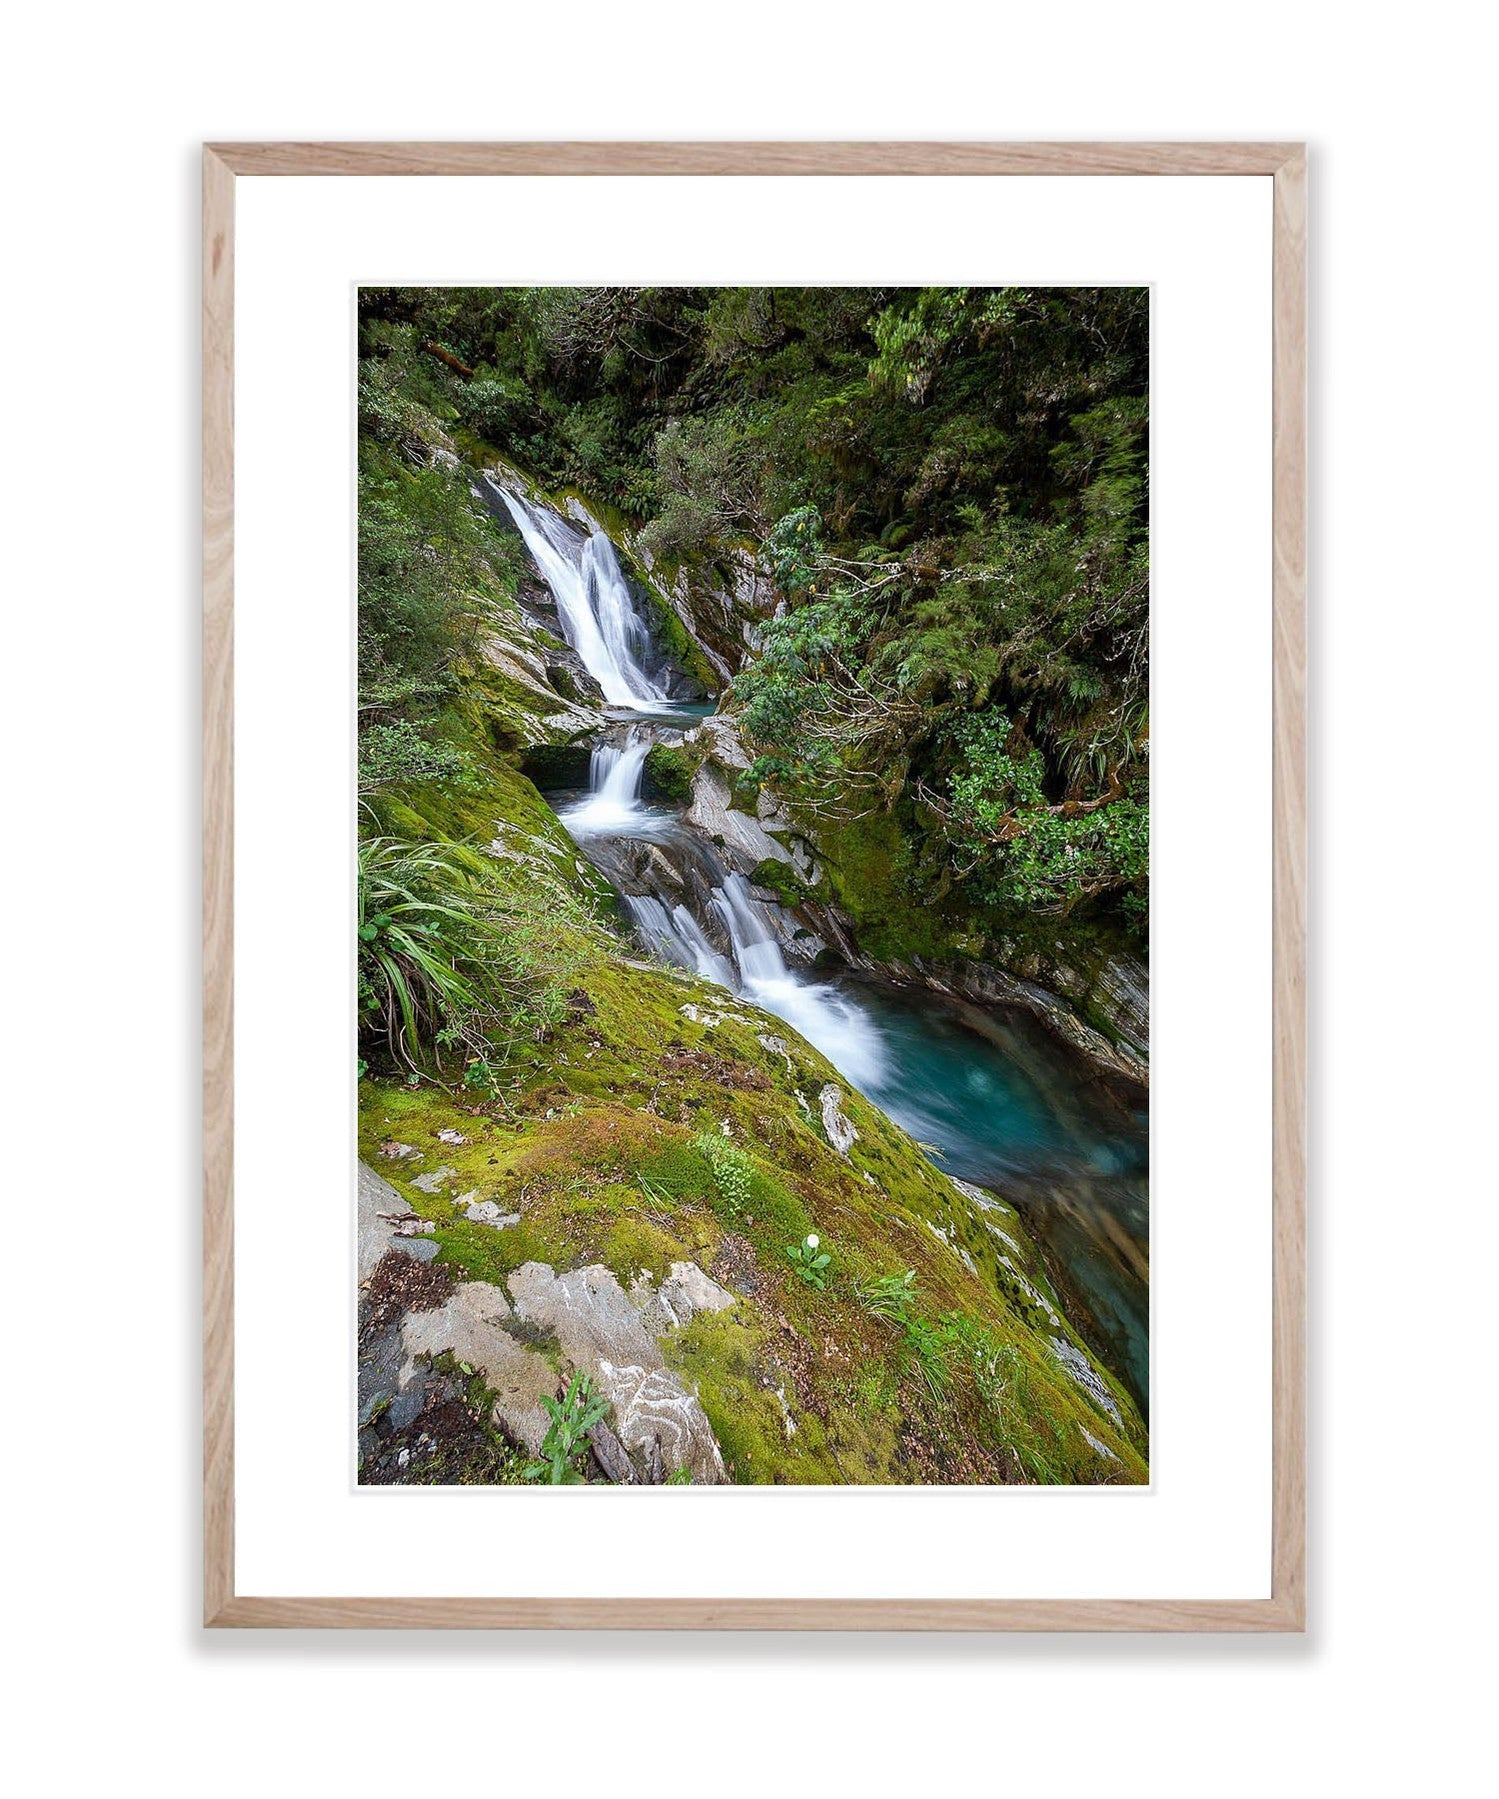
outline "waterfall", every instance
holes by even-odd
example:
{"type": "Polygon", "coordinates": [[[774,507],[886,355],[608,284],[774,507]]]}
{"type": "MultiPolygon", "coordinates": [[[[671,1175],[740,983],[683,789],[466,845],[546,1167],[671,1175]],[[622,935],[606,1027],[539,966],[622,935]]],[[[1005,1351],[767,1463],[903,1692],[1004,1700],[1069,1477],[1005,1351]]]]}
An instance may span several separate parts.
{"type": "Polygon", "coordinates": [[[593,750],[590,763],[590,797],[560,814],[565,825],[575,835],[638,833],[648,830],[652,820],[640,801],[644,765],[651,741],[632,730],[624,746],[600,743],[593,750]]]}
{"type": "Polygon", "coordinates": [[[888,1063],[882,1031],[867,1011],[832,984],[799,977],[788,969],[775,925],[780,911],[756,899],[745,876],[727,869],[710,842],[697,833],[685,834],[674,813],[645,806],[640,799],[644,762],[652,741],[648,728],[632,727],[624,743],[597,743],[591,754],[589,796],[559,811],[563,824],[613,883],[643,945],[662,960],[709,979],[787,1021],[831,1060],[853,1084],[866,1091],[880,1080],[888,1063]],[[642,856],[645,842],[657,847],[642,856]]]}
{"type": "Polygon", "coordinates": [[[621,895],[622,901],[637,930],[650,948],[664,960],[698,974],[731,990],[737,987],[734,965],[730,960],[714,950],[701,927],[686,906],[679,903],[669,910],[663,901],[651,896],[621,895]]]}
{"type": "Polygon", "coordinates": [[[636,706],[666,697],[665,683],[647,672],[644,663],[651,651],[651,640],[607,534],[596,530],[580,544],[577,533],[556,513],[489,482],[505,504],[557,606],[565,636],[612,705],[636,706]]]}
{"type": "Polygon", "coordinates": [[[728,935],[738,973],[737,989],[745,998],[784,1019],[813,1044],[854,1084],[864,1091],[881,1078],[886,1062],[884,1039],[878,1025],[864,1009],[829,983],[802,980],[788,970],[776,934],[743,874],[729,873],[713,893],[712,906],[728,935]]]}

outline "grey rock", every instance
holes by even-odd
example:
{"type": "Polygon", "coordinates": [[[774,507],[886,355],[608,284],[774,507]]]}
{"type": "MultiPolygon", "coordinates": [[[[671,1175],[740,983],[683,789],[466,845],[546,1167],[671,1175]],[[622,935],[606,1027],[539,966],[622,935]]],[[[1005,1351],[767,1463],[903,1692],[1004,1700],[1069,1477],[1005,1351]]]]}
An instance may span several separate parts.
{"type": "Polygon", "coordinates": [[[507,1328],[512,1312],[502,1289],[487,1283],[471,1282],[458,1286],[444,1306],[430,1311],[407,1314],[400,1325],[405,1360],[398,1377],[400,1392],[407,1392],[418,1379],[417,1359],[448,1352],[477,1369],[496,1396],[495,1417],[531,1454],[538,1454],[551,1420],[540,1401],[555,1394],[557,1376],[545,1358],[520,1344],[507,1328]]]}
{"type": "Polygon", "coordinates": [[[736,1297],[710,1278],[696,1263],[679,1260],[671,1265],[667,1279],[662,1284],[660,1296],[663,1302],[684,1325],[698,1312],[717,1313],[736,1305],[736,1297]]]}
{"type": "Polygon", "coordinates": [[[420,1260],[431,1260],[438,1252],[439,1245],[428,1237],[400,1236],[394,1221],[380,1214],[406,1211],[406,1203],[393,1187],[362,1161],[358,1167],[357,1198],[358,1224],[358,1280],[362,1286],[388,1249],[395,1248],[420,1260]]]}
{"type": "Polygon", "coordinates": [[[629,1456],[617,1437],[607,1424],[601,1422],[594,1426],[591,1433],[593,1453],[606,1477],[614,1484],[637,1484],[637,1475],[629,1456]]]}
{"type": "Polygon", "coordinates": [[[437,1194],[445,1183],[453,1178],[456,1171],[450,1166],[444,1165],[414,1179],[412,1185],[422,1192],[431,1195],[437,1194]]]}
{"type": "Polygon", "coordinates": [[[1095,1404],[1117,1424],[1123,1423],[1118,1407],[1103,1381],[1085,1355],[1068,1340],[1057,1336],[1049,1337],[1050,1350],[1064,1370],[1095,1404]]]}
{"type": "Polygon", "coordinates": [[[830,1144],[840,1155],[847,1157],[854,1142],[858,1140],[858,1131],[841,1109],[844,1096],[841,1088],[836,1083],[827,1083],[819,1091],[819,1103],[822,1119],[830,1144]]]}
{"type": "Polygon", "coordinates": [[[686,814],[687,822],[715,840],[721,839],[726,858],[739,872],[748,873],[760,862],[771,858],[793,866],[794,860],[789,851],[763,828],[758,820],[732,807],[730,782],[726,774],[713,762],[703,761],[694,775],[691,803],[686,814]]]}
{"type": "Polygon", "coordinates": [[[694,1479],[708,1485],[723,1482],[726,1477],[719,1446],[699,1401],[665,1365],[656,1342],[630,1298],[609,1269],[596,1265],[558,1275],[546,1264],[529,1263],[512,1273],[508,1283],[517,1314],[527,1323],[554,1336],[567,1360],[593,1377],[596,1387],[614,1406],[618,1436],[628,1451],[645,1450],[653,1434],[659,1436],[668,1468],[690,1467],[694,1479]]]}
{"type": "Polygon", "coordinates": [[[488,1225],[497,1230],[502,1230],[518,1224],[522,1218],[520,1213],[506,1214],[495,1201],[481,1201],[467,1207],[464,1215],[468,1220],[488,1225]]]}
{"type": "Polygon", "coordinates": [[[657,1336],[667,1330],[676,1330],[687,1324],[698,1312],[717,1313],[737,1304],[736,1297],[713,1280],[695,1262],[679,1261],[671,1265],[668,1275],[657,1292],[649,1275],[644,1273],[632,1285],[628,1296],[649,1332],[657,1336]]]}

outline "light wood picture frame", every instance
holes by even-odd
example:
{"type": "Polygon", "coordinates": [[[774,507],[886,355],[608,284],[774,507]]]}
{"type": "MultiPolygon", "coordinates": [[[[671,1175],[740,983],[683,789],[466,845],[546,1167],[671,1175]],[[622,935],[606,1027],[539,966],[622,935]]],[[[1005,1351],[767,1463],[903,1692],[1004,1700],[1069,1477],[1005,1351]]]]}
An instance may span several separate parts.
{"type": "Polygon", "coordinates": [[[1296,143],[232,143],[206,145],[203,156],[203,649],[204,957],[203,1431],[204,1430],[203,1622],[211,1627],[1293,1632],[1305,1627],[1306,1406],[1305,1036],[1306,836],[1306,147],[1296,143]],[[1244,1600],[263,1597],[236,1591],[234,1509],[233,838],[234,417],[233,419],[235,182],[241,176],[1269,176],[1273,181],[1273,1395],[1271,1595],[1244,1600]]]}

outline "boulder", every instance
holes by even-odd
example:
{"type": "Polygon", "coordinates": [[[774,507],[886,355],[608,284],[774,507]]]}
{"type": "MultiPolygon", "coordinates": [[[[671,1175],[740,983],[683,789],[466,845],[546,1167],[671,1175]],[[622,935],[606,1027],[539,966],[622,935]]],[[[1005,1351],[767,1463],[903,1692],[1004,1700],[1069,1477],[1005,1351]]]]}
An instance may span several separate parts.
{"type": "Polygon", "coordinates": [[[838,1154],[847,1157],[853,1144],[858,1138],[858,1131],[842,1110],[843,1091],[836,1083],[827,1083],[819,1091],[819,1103],[822,1119],[830,1144],[838,1154]]]}
{"type": "Polygon", "coordinates": [[[720,1483],[727,1479],[717,1441],[699,1401],[665,1365],[659,1348],[635,1304],[609,1269],[597,1264],[559,1275],[546,1264],[532,1262],[511,1273],[508,1284],[517,1316],[525,1323],[554,1337],[565,1359],[591,1376],[597,1389],[615,1408],[618,1437],[628,1451],[649,1455],[652,1438],[658,1439],[668,1472],[687,1466],[698,1484],[720,1483]]]}
{"type": "Polygon", "coordinates": [[[721,844],[740,871],[747,874],[762,861],[775,860],[794,866],[794,860],[789,851],[766,831],[757,819],[733,807],[729,779],[714,762],[705,761],[694,774],[691,804],[686,815],[687,823],[721,844]]]}
{"type": "Polygon", "coordinates": [[[502,1289],[486,1282],[468,1282],[455,1288],[449,1301],[438,1309],[405,1315],[400,1328],[405,1359],[398,1378],[398,1389],[404,1393],[418,1380],[417,1358],[448,1352],[477,1371],[497,1397],[494,1410],[497,1421],[532,1454],[539,1454],[551,1421],[541,1402],[555,1395],[558,1376],[543,1356],[519,1343],[507,1328],[512,1312],[502,1289]]]}

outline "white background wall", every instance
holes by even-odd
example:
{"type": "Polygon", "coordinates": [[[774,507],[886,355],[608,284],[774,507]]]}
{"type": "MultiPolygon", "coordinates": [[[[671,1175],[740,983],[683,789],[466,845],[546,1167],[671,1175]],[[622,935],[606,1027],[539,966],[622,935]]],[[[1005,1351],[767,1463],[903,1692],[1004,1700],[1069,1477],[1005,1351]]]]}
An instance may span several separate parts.
{"type": "Polygon", "coordinates": [[[7,1540],[12,1746],[34,1760],[19,1790],[66,1794],[139,1781],[159,1791],[299,1794],[448,1787],[875,1791],[969,1789],[1123,1794],[1432,1790],[1484,1771],[1481,1606],[1491,1602],[1495,1374],[1486,1329],[1493,1287],[1492,812],[1494,353],[1492,158],[1477,134],[1492,65],[1471,6],[1106,4],[980,9],[937,2],[891,14],[802,4],[436,8],[261,3],[251,10],[73,5],[10,26],[4,363],[7,616],[22,627],[5,686],[4,1091],[7,1540]],[[197,143],[204,137],[634,136],[1309,137],[1315,166],[1313,1609],[1306,1640],[948,1640],[203,1636],[196,1627],[196,320],[197,143]]]}

